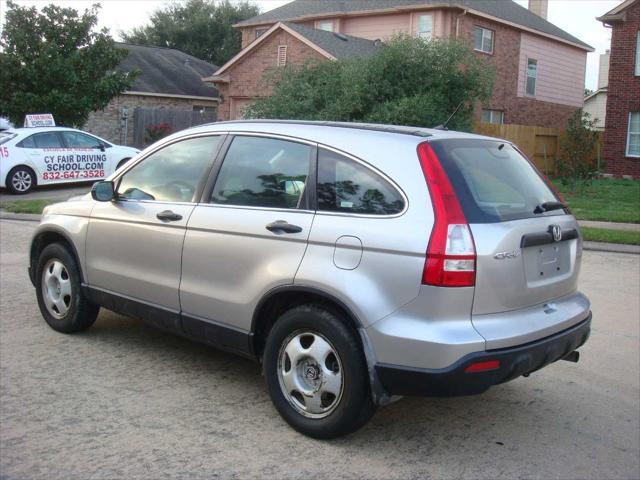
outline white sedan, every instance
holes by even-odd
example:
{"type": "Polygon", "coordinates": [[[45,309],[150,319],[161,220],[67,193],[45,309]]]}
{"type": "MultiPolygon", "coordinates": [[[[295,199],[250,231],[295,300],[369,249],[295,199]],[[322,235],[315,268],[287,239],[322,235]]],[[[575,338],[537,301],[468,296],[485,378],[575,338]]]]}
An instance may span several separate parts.
{"type": "Polygon", "coordinates": [[[39,127],[37,128],[13,128],[0,132],[0,187],[9,189],[13,194],[23,194],[29,192],[38,185],[90,181],[104,179],[138,153],[139,149],[115,145],[91,134],[74,129],[59,127],[39,127]]]}

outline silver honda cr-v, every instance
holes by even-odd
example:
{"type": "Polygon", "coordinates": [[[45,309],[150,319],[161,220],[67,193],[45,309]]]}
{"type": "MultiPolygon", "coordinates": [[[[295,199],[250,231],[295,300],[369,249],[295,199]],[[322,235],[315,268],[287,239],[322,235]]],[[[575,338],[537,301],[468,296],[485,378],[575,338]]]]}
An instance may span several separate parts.
{"type": "Polygon", "coordinates": [[[448,131],[374,125],[272,121],[214,123],[177,133],[149,147],[105,181],[94,184],[91,194],[46,208],[31,245],[29,272],[44,320],[56,331],[71,333],[90,328],[102,307],[150,322],[155,326],[252,358],[262,363],[270,395],[278,412],[292,427],[312,437],[325,438],[348,434],[366,423],[376,408],[397,395],[459,395],[480,393],[494,385],[531,373],[559,359],[578,360],[577,350],[589,336],[591,317],[589,300],[576,290],[583,244],[577,222],[544,178],[509,141],[448,131]]]}

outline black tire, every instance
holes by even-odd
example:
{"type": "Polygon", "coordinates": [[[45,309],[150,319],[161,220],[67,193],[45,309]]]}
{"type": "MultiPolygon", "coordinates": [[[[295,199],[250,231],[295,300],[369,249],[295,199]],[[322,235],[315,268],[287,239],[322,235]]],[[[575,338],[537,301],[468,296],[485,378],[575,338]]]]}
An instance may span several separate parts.
{"type": "Polygon", "coordinates": [[[130,158],[126,158],[122,160],[117,164],[116,170],[120,169],[123,166],[130,160],[130,158]]]}
{"type": "Polygon", "coordinates": [[[81,279],[78,266],[73,256],[66,247],[58,243],[54,243],[45,247],[40,254],[37,266],[35,279],[38,304],[43,318],[52,329],[64,333],[76,333],[87,329],[93,325],[99,312],[99,306],[88,301],[84,296],[81,289],[81,279]],[[55,315],[51,313],[46,303],[50,298],[45,290],[44,272],[45,268],[55,267],[55,262],[60,262],[64,268],[62,274],[64,278],[64,270],[70,284],[70,293],[68,303],[65,297],[61,299],[67,306],[68,310],[57,312],[61,315],[55,315]]]}
{"type": "Polygon", "coordinates": [[[320,306],[312,305],[303,305],[289,310],[278,319],[268,335],[263,359],[267,385],[273,404],[280,414],[294,429],[310,437],[321,439],[334,438],[352,433],[366,424],[375,412],[376,407],[372,400],[367,366],[361,344],[356,332],[339,319],[337,315],[320,306]],[[342,393],[336,405],[328,416],[321,418],[310,418],[297,410],[285,394],[278,374],[279,358],[286,342],[295,334],[308,331],[320,335],[333,347],[338,355],[341,366],[342,380],[342,393]]]}
{"type": "Polygon", "coordinates": [[[9,191],[14,194],[19,195],[25,194],[33,190],[37,184],[37,178],[34,171],[29,167],[22,165],[11,168],[6,179],[6,185],[9,191]]]}

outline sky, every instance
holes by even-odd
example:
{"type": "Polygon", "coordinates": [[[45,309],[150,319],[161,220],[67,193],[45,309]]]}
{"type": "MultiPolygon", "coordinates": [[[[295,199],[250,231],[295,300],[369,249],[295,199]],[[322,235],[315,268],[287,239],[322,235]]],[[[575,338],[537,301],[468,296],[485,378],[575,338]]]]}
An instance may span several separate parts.
{"type": "MultiPolygon", "coordinates": [[[[585,87],[594,90],[597,86],[598,64],[599,55],[609,48],[611,35],[611,31],[594,18],[602,15],[619,4],[623,0],[549,0],[548,20],[583,41],[595,48],[595,52],[588,54],[585,87]]],[[[64,6],[71,6],[77,9],[85,9],[98,2],[103,6],[99,18],[99,26],[108,28],[113,36],[119,40],[119,31],[129,31],[134,27],[144,25],[153,11],[165,5],[168,1],[162,0],[59,0],[54,2],[64,6]]],[[[253,0],[263,12],[285,4],[289,0],[253,0]]],[[[14,0],[18,4],[27,6],[34,5],[40,7],[52,2],[52,0],[14,0]]],[[[4,12],[6,8],[6,0],[0,0],[0,25],[4,24],[4,12]]],[[[529,0],[514,0],[526,8],[529,0]]]]}

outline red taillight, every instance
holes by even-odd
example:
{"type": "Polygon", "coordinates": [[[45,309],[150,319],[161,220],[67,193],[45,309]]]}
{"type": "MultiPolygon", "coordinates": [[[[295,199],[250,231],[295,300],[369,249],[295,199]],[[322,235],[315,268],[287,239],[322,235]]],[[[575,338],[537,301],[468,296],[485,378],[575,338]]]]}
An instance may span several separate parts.
{"type": "Polygon", "coordinates": [[[418,145],[418,154],[425,179],[428,186],[435,214],[435,222],[428,246],[422,283],[429,285],[448,287],[459,287],[475,285],[476,252],[472,234],[455,192],[432,147],[426,142],[418,145]]]}
{"type": "Polygon", "coordinates": [[[474,373],[494,370],[499,369],[501,363],[497,360],[489,360],[491,361],[476,362],[471,364],[464,369],[465,373],[474,373]]]}

